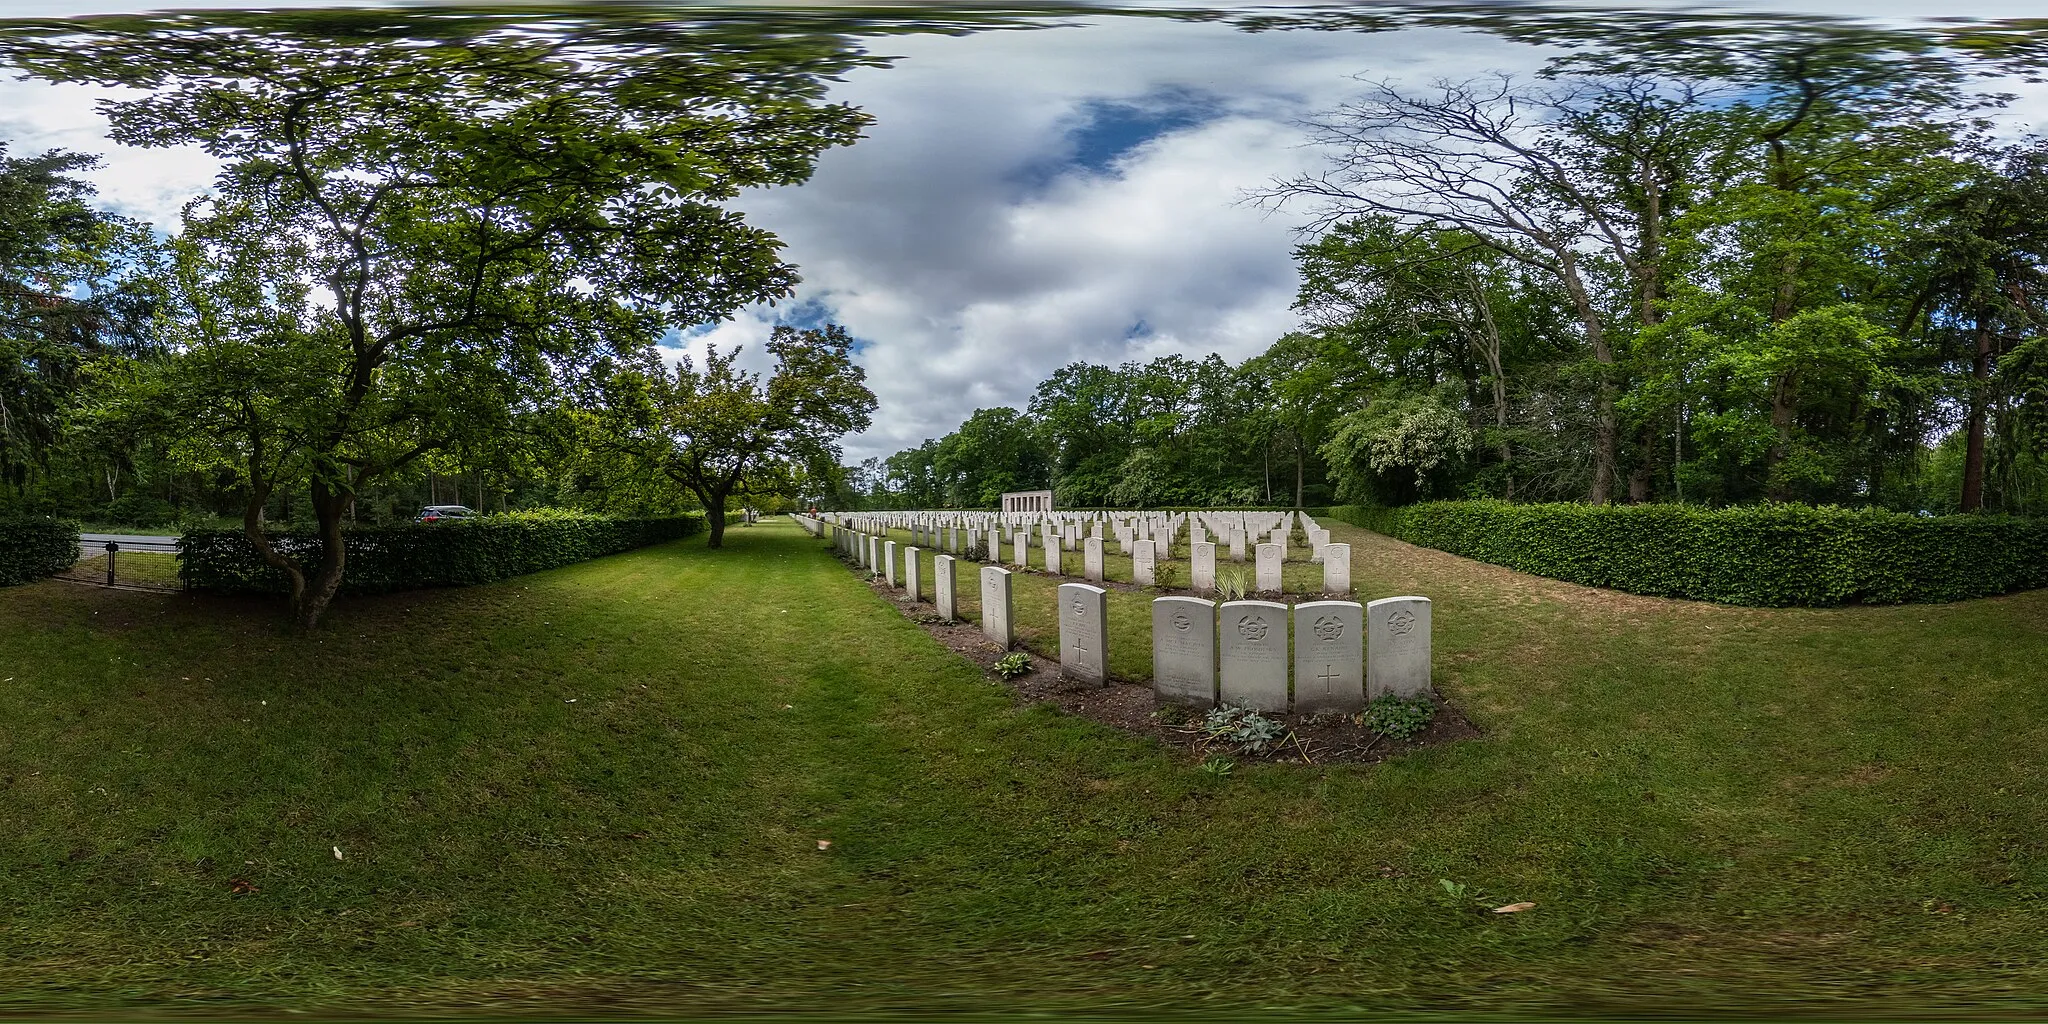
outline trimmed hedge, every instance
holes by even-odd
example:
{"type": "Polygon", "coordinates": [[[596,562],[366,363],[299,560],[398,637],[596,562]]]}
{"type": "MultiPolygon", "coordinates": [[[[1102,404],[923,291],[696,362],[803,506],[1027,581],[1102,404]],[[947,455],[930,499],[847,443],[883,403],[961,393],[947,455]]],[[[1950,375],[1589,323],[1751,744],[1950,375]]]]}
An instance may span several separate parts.
{"type": "Polygon", "coordinates": [[[1828,506],[1778,504],[1712,509],[1681,505],[1604,506],[1467,501],[1427,503],[1397,508],[1342,506],[1330,509],[1331,517],[1405,541],[1541,576],[1635,593],[1759,606],[1814,606],[1952,601],[2048,586],[2048,520],[1982,515],[1930,517],[1828,506]]]}
{"type": "MultiPolygon", "coordinates": [[[[424,588],[481,584],[693,535],[706,528],[702,514],[654,518],[619,518],[553,510],[540,510],[487,516],[458,522],[419,523],[350,529],[345,535],[347,554],[340,594],[361,595],[424,588]]],[[[181,573],[187,588],[220,592],[287,593],[290,587],[283,572],[263,563],[241,530],[199,530],[186,533],[180,542],[181,573]]],[[[313,531],[271,531],[272,545],[310,565],[319,560],[322,543],[313,531]]]]}
{"type": "Polygon", "coordinates": [[[79,557],[79,532],[75,523],[35,517],[0,517],[0,586],[23,584],[62,572],[76,563],[79,557]]]}

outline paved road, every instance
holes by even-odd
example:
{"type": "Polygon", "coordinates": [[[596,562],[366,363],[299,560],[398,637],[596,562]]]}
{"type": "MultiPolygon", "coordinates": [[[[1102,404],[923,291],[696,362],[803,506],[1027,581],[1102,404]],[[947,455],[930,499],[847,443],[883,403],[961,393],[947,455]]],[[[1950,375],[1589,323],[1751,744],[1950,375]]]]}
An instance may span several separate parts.
{"type": "Polygon", "coordinates": [[[122,551],[176,552],[177,535],[131,535],[86,533],[80,535],[81,554],[86,557],[104,554],[106,542],[117,543],[122,551]]]}

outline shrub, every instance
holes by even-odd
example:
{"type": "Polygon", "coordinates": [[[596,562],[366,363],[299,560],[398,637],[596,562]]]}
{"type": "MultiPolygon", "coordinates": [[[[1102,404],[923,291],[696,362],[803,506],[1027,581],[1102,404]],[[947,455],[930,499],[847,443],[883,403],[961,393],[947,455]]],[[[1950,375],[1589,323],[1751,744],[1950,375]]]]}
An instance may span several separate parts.
{"type": "Polygon", "coordinates": [[[77,562],[79,555],[79,534],[75,523],[45,518],[18,516],[0,516],[0,586],[24,584],[64,571],[77,562]]]}
{"type": "Polygon", "coordinates": [[[1284,724],[1247,708],[1227,705],[1210,711],[1205,717],[1202,727],[1203,740],[1207,743],[1219,743],[1230,747],[1240,754],[1264,754],[1285,741],[1289,734],[1284,724]]]}
{"type": "Polygon", "coordinates": [[[1435,705],[1426,695],[1407,699],[1390,693],[1372,700],[1360,718],[1361,724],[1386,737],[1398,740],[1406,740],[1418,734],[1428,727],[1435,714],[1435,705]]]}
{"type": "Polygon", "coordinates": [[[2048,586],[2048,520],[1981,515],[1931,517],[1837,507],[1777,504],[1711,509],[1681,505],[1596,506],[1572,503],[1519,504],[1497,501],[1431,502],[1398,508],[1343,506],[1331,509],[1331,517],[1405,541],[1551,578],[1643,594],[1762,606],[1825,606],[1851,602],[1882,603],[1944,602],[2048,586]]]}
{"type": "MultiPolygon", "coordinates": [[[[344,534],[348,554],[340,593],[358,595],[432,587],[473,585],[552,568],[696,534],[705,528],[702,515],[649,518],[622,518],[559,510],[532,510],[451,522],[402,524],[355,528],[344,534]]],[[[240,529],[189,531],[180,542],[181,571],[189,588],[221,592],[287,592],[285,574],[263,563],[240,529]]],[[[318,561],[321,542],[312,531],[288,530],[269,534],[277,549],[309,563],[318,561]]]]}

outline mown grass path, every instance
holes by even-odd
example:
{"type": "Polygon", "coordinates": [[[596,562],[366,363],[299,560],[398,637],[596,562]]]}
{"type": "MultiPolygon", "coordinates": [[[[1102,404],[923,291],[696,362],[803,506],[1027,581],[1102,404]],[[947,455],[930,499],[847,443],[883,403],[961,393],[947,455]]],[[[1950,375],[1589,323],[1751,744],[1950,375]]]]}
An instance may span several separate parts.
{"type": "Polygon", "coordinates": [[[915,627],[793,526],[734,529],[723,552],[686,541],[490,586],[342,603],[320,634],[296,635],[266,602],[106,592],[51,582],[0,593],[0,1008],[21,1011],[174,1003],[188,1008],[752,1010],[1244,1008],[1919,1010],[2035,998],[2046,984],[2048,592],[1946,606],[1767,611],[1629,597],[1543,581],[1346,529],[1362,597],[1417,592],[1436,599],[1438,681],[1489,735],[1374,767],[1247,765],[1219,780],[1152,744],[1012,699],[915,627]],[[1524,899],[1537,909],[1497,916],[1483,908],[1524,899]]]}

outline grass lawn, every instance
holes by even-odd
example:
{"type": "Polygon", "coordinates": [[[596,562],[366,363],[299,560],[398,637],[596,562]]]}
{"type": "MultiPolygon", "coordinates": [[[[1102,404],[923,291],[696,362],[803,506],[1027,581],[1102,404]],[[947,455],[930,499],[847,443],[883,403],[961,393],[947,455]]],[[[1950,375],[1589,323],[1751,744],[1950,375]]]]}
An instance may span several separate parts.
{"type": "MultiPolygon", "coordinates": [[[[1375,766],[1242,765],[1226,779],[1105,726],[1026,706],[932,640],[793,525],[730,529],[722,552],[686,541],[481,587],[340,602],[322,632],[298,636],[266,601],[110,591],[52,582],[0,591],[0,1009],[18,1012],[164,1005],[207,1013],[277,1010],[761,1011],[1337,1008],[1911,1012],[1993,1003],[2037,1008],[2048,985],[2048,723],[2048,591],[1947,606],[1762,611],[1632,597],[1541,580],[1343,528],[1361,598],[1413,592],[1434,598],[1438,684],[1488,735],[1375,766]],[[1537,909],[1497,916],[1483,908],[1523,899],[1537,909]]],[[[1134,675],[1150,657],[1119,628],[1112,669],[1134,675]]],[[[1051,581],[1018,580],[1023,611],[1051,581]]],[[[1143,608],[1143,594],[1118,594],[1113,617],[1143,608]]]]}

